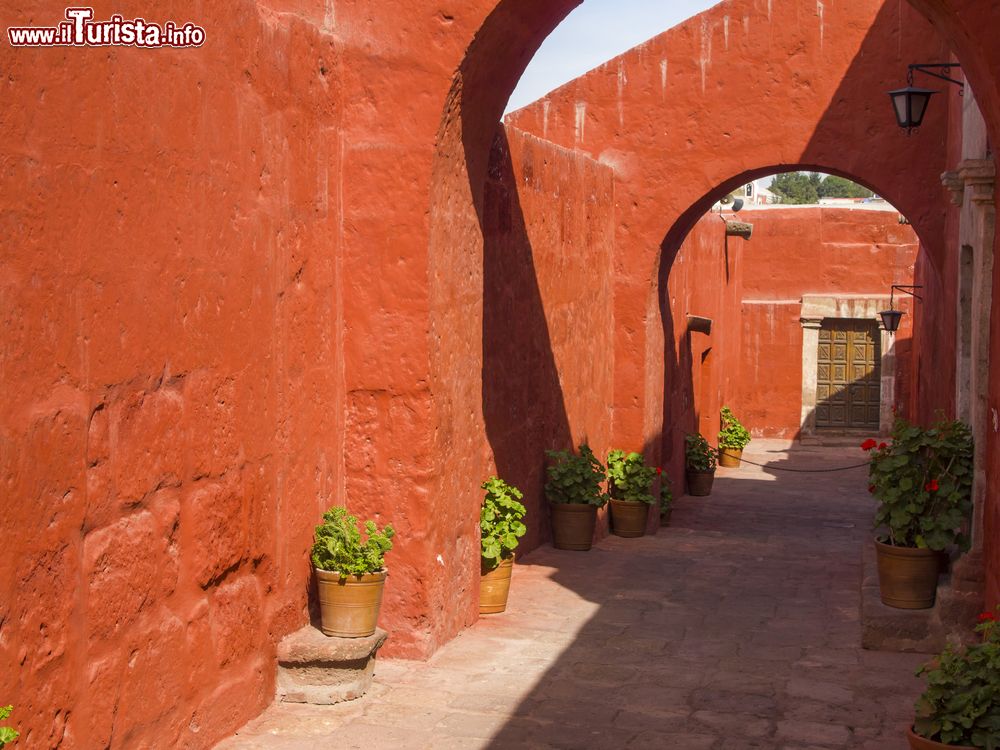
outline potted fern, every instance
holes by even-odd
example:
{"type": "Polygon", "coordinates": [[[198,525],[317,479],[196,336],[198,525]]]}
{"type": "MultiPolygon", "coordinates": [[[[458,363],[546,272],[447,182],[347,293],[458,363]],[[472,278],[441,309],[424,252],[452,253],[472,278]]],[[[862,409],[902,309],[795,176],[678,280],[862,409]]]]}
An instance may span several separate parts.
{"type": "Polygon", "coordinates": [[[752,439],[749,432],[736,417],[729,407],[725,406],[721,410],[721,429],[718,435],[719,465],[729,468],[736,468],[740,467],[743,450],[752,439]]]}
{"type": "Polygon", "coordinates": [[[612,532],[618,536],[632,538],[644,535],[648,519],[650,506],[655,502],[651,492],[653,481],[656,473],[655,469],[646,466],[642,454],[636,452],[626,453],[622,450],[611,450],[607,459],[608,490],[610,497],[612,532]]]}
{"type": "Polygon", "coordinates": [[[579,445],[579,456],[567,451],[547,451],[547,455],[553,463],[547,467],[548,480],[545,486],[545,493],[550,505],[553,530],[553,544],[558,549],[585,551],[591,549],[596,523],[597,509],[604,506],[608,499],[602,487],[606,477],[605,469],[587,444],[579,445]]]}
{"type": "Polygon", "coordinates": [[[481,563],[480,614],[493,614],[505,611],[508,598],[516,548],[520,538],[527,532],[522,520],[528,511],[520,501],[523,496],[522,492],[494,475],[481,485],[486,492],[481,510],[480,524],[481,534],[481,563]]]}
{"type": "Polygon", "coordinates": [[[879,443],[874,439],[866,440],[860,447],[870,453],[869,490],[879,502],[873,526],[882,533],[875,539],[881,598],[886,605],[906,609],[921,609],[933,606],[943,555],[951,547],[968,548],[965,530],[972,507],[973,441],[970,429],[960,421],[942,421],[927,430],[898,417],[893,428],[891,443],[879,443]]]}
{"type": "Polygon", "coordinates": [[[922,667],[917,674],[927,677],[927,688],[916,703],[915,721],[906,734],[912,750],[972,750],[976,748],[1000,748],[1000,628],[995,614],[988,612],[980,615],[977,630],[982,636],[982,642],[959,649],[949,644],[941,655],[922,667]]]}
{"type": "Polygon", "coordinates": [[[685,439],[685,470],[689,494],[693,496],[707,496],[711,494],[717,462],[716,453],[705,438],[699,433],[687,435],[685,439]]]}
{"type": "Polygon", "coordinates": [[[322,631],[329,636],[356,638],[371,636],[375,631],[387,571],[384,564],[384,556],[391,548],[395,530],[388,524],[380,531],[372,520],[364,522],[366,538],[363,542],[356,517],[349,514],[345,507],[333,507],[323,514],[323,522],[316,527],[311,556],[317,578],[321,613],[322,631]]]}

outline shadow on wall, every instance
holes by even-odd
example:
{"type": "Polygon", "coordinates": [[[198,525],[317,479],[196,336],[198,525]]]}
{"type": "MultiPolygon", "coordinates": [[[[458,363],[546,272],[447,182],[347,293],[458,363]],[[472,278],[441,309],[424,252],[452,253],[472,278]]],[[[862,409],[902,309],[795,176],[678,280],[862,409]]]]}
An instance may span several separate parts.
{"type": "Polygon", "coordinates": [[[497,133],[491,152],[482,223],[484,239],[484,282],[482,406],[488,440],[494,455],[498,475],[524,492],[529,532],[520,544],[526,552],[551,539],[549,516],[544,500],[545,450],[569,448],[573,441],[535,268],[532,249],[521,206],[506,134],[502,128],[497,133]]]}

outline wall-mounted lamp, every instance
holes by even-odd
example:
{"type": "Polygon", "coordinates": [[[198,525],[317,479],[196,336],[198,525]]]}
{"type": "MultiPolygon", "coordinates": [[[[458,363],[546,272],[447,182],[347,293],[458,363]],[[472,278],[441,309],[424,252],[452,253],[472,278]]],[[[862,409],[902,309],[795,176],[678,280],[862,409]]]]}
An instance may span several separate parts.
{"type": "Polygon", "coordinates": [[[890,309],[879,313],[886,331],[893,334],[897,332],[904,312],[895,310],[894,307],[894,292],[898,290],[912,296],[916,299],[921,301],[923,299],[909,290],[921,289],[924,287],[917,285],[892,285],[890,299],[890,309]]]}
{"type": "Polygon", "coordinates": [[[938,91],[913,86],[914,71],[919,71],[927,75],[958,85],[964,95],[964,82],[950,77],[950,68],[961,66],[957,63],[932,63],[930,64],[912,64],[908,66],[907,87],[888,92],[892,102],[895,115],[899,126],[906,129],[908,134],[915,128],[921,127],[931,96],[938,91]]]}
{"type": "MultiPolygon", "coordinates": [[[[749,223],[727,219],[720,215],[726,226],[726,236],[736,236],[744,238],[746,240],[750,240],[752,235],[753,225],[749,223]]],[[[734,214],[739,212],[744,206],[744,201],[741,199],[735,199],[732,208],[734,214]]]]}

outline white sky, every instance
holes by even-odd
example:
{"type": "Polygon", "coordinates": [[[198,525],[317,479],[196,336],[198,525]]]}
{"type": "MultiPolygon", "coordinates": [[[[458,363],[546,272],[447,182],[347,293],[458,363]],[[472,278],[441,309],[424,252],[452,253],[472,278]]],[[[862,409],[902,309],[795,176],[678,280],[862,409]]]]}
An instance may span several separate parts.
{"type": "Polygon", "coordinates": [[[545,41],[529,65],[512,95],[507,108],[509,112],[524,106],[569,81],[716,4],[719,0],[585,0],[582,5],[570,14],[545,41]]]}

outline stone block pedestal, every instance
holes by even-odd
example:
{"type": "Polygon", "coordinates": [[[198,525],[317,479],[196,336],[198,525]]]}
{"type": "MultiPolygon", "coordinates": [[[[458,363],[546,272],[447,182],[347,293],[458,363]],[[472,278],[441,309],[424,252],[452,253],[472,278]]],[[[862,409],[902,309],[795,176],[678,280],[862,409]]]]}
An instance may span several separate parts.
{"type": "Polygon", "coordinates": [[[308,626],[286,637],[278,645],[277,699],[282,702],[328,705],[360,698],[372,684],[377,651],[387,639],[387,632],[379,629],[372,636],[365,638],[341,638],[325,636],[319,629],[308,626]]]}

